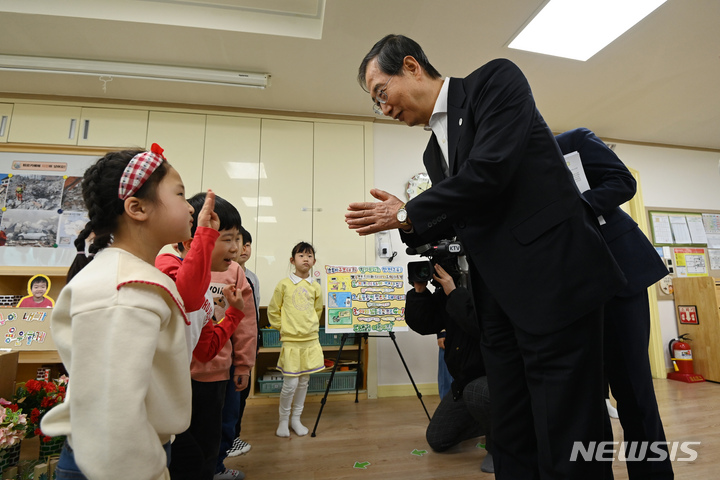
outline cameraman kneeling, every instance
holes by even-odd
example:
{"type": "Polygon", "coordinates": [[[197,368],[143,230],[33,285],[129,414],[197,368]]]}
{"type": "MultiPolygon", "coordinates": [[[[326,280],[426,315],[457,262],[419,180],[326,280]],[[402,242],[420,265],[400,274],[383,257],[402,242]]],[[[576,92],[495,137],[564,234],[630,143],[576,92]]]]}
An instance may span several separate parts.
{"type": "Polygon", "coordinates": [[[480,467],[483,472],[494,473],[491,451],[490,428],[490,399],[485,369],[480,350],[480,330],[470,292],[462,287],[456,287],[454,279],[441,266],[436,264],[433,279],[443,288],[437,288],[433,294],[426,288],[427,282],[413,281],[414,289],[407,292],[405,318],[409,327],[418,333],[425,335],[446,331],[444,359],[453,380],[451,391],[442,398],[426,431],[427,442],[434,451],[441,452],[467,439],[485,435],[488,452],[480,467]]]}

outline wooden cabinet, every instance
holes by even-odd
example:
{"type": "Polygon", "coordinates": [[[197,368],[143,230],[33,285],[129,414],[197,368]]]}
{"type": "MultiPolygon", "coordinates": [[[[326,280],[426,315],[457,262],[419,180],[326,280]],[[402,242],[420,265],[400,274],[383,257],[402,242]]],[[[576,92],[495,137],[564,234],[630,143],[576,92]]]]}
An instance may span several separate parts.
{"type": "Polygon", "coordinates": [[[278,281],[288,275],[290,266],[289,260],[293,246],[301,241],[313,242],[313,122],[263,119],[260,158],[260,176],[257,198],[258,202],[257,231],[253,244],[256,261],[256,273],[260,281],[262,301],[268,302],[278,281]]]}
{"type": "Polygon", "coordinates": [[[8,142],[49,144],[60,145],[76,145],[82,108],[78,106],[66,106],[17,103],[14,108],[8,142]]]}
{"type": "Polygon", "coordinates": [[[84,108],[81,113],[77,145],[84,146],[99,146],[126,149],[137,148],[143,148],[146,142],[148,119],[148,110],[136,110],[93,108],[84,108]]]}
{"type": "Polygon", "coordinates": [[[679,335],[688,334],[692,348],[694,372],[701,375],[707,380],[720,382],[720,280],[712,277],[695,277],[691,278],[677,278],[673,279],[674,295],[679,335]],[[680,306],[689,307],[696,307],[698,324],[681,323],[683,317],[678,311],[680,306]]]}
{"type": "MultiPolygon", "coordinates": [[[[257,118],[209,115],[206,120],[202,191],[210,189],[236,207],[241,215],[243,227],[256,239],[257,234],[258,200],[258,186],[261,173],[260,154],[261,120],[257,118]]],[[[247,265],[250,270],[256,271],[254,254],[247,265]]]]}
{"type": "Polygon", "coordinates": [[[189,197],[201,191],[205,142],[206,115],[152,111],[149,115],[147,138],[145,148],[149,149],[153,143],[157,143],[165,150],[164,154],[168,161],[181,175],[185,188],[186,195],[189,197]]]}
{"type": "Polygon", "coordinates": [[[0,143],[6,143],[7,141],[10,123],[12,113],[13,109],[13,104],[0,103],[0,143]]]}
{"type": "Polygon", "coordinates": [[[148,115],[147,110],[114,109],[72,106],[16,103],[12,112],[12,122],[7,141],[18,143],[93,146],[115,148],[143,147],[146,142],[148,115]]]}

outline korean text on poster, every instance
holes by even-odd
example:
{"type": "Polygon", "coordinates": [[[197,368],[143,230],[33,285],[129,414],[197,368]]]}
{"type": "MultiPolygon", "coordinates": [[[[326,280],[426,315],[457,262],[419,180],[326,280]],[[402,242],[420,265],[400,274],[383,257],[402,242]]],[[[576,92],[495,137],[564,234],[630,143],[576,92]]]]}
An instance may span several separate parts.
{"type": "Polygon", "coordinates": [[[381,332],[408,331],[404,317],[405,303],[404,280],[404,268],[400,266],[337,266],[327,265],[326,270],[327,300],[326,305],[326,333],[381,332]]]}

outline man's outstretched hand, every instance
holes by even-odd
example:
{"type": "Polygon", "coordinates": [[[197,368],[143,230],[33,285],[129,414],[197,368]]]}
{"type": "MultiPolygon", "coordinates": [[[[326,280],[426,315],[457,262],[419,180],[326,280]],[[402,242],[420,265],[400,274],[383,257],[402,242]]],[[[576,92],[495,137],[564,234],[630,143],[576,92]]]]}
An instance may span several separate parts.
{"type": "Polygon", "coordinates": [[[348,207],[348,211],[345,215],[345,220],[349,228],[357,231],[358,234],[362,236],[402,227],[396,216],[398,211],[405,204],[400,199],[380,189],[372,189],[370,192],[372,196],[381,202],[359,202],[351,203],[348,207]]]}

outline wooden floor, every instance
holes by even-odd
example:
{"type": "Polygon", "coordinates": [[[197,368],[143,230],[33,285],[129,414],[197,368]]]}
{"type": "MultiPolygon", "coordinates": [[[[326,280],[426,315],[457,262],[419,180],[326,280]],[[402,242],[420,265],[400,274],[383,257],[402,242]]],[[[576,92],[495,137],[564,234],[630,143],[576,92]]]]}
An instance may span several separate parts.
{"type": "MultiPolygon", "coordinates": [[[[248,480],[291,479],[295,480],[378,479],[490,479],[495,475],[482,473],[479,468],[486,451],[476,446],[482,438],[465,442],[448,452],[440,454],[429,451],[424,435],[428,420],[417,397],[387,398],[361,401],[334,400],[331,395],[322,413],[316,436],[297,437],[293,432],[289,439],[276,437],[277,405],[248,405],[244,417],[242,438],[252,444],[252,450],[243,456],[227,459],[226,466],[244,471],[248,480]],[[370,462],[365,469],[354,468],[356,462],[370,462]],[[413,455],[413,450],[428,450],[423,456],[413,455]]],[[[655,380],[656,391],[668,441],[694,441],[702,444],[692,446],[699,454],[694,462],[674,461],[675,478],[681,480],[706,480],[720,477],[720,385],[711,383],[688,384],[669,380],[655,380]]],[[[312,431],[321,404],[308,401],[302,421],[312,431]]],[[[616,460],[613,467],[616,480],[628,479],[624,464],[616,460]]],[[[438,396],[424,396],[423,400],[431,415],[439,401],[438,396]]],[[[622,441],[622,434],[618,419],[613,421],[615,440],[622,441]]],[[[687,456],[678,451],[678,458],[687,456]]]]}

